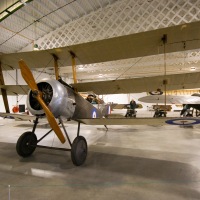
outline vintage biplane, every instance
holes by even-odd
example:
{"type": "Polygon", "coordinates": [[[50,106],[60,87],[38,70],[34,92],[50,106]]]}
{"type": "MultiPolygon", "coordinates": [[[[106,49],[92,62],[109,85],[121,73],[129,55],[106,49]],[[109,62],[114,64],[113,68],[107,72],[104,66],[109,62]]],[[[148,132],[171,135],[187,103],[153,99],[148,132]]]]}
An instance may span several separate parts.
{"type": "MultiPolygon", "coordinates": [[[[67,139],[72,149],[54,148],[57,149],[71,151],[71,156],[72,160],[75,165],[81,165],[85,162],[87,154],[87,143],[84,137],[80,135],[80,123],[95,125],[156,125],[165,124],[165,121],[170,119],[137,118],[131,119],[119,119],[103,118],[104,115],[108,113],[108,107],[101,111],[80,96],[77,92],[92,91],[97,94],[112,94],[127,93],[144,92],[152,91],[156,88],[171,90],[180,89],[187,89],[200,87],[200,72],[194,73],[166,75],[153,77],[147,77],[132,79],[124,79],[86,83],[76,83],[69,85],[60,79],[58,73],[58,60],[66,66],[72,65],[73,71],[75,68],[75,58],[79,58],[77,64],[84,64],[104,62],[123,59],[153,55],[199,48],[200,44],[199,40],[192,42],[199,37],[199,22],[184,26],[181,25],[167,28],[108,39],[65,47],[47,50],[43,50],[32,52],[25,52],[9,54],[0,56],[0,64],[1,69],[8,70],[16,69],[20,66],[22,75],[31,90],[28,92],[27,101],[28,108],[35,117],[34,123],[32,131],[23,133],[18,140],[16,146],[18,154],[23,157],[29,156],[35,151],[36,147],[47,148],[54,149],[51,147],[42,146],[38,143],[53,130],[63,144],[67,139]],[[41,80],[40,82],[36,83],[30,69],[37,68],[51,67],[55,67],[56,80],[48,79],[41,80]],[[45,115],[52,129],[41,138],[37,139],[35,132],[39,119],[45,115]],[[78,124],[77,133],[77,137],[71,142],[63,123],[63,118],[75,120],[78,124]],[[165,52],[163,49],[162,39],[164,35],[168,35],[168,42],[165,46],[165,52]],[[63,132],[60,127],[62,125],[63,132]],[[158,45],[160,49],[158,52],[158,45]]],[[[1,92],[5,98],[7,92],[16,94],[15,90],[20,90],[22,86],[14,86],[4,85],[1,80],[1,92]]],[[[19,94],[27,94],[28,87],[24,86],[19,94]]],[[[8,104],[5,99],[3,103],[8,104]]]]}

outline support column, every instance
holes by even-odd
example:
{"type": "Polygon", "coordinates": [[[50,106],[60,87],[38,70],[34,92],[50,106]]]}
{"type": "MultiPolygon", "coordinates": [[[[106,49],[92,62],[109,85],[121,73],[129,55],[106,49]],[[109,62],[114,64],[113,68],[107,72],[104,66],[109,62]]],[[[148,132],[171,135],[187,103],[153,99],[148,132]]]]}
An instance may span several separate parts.
{"type": "Polygon", "coordinates": [[[163,80],[164,88],[165,102],[164,100],[165,108],[165,112],[167,110],[166,105],[166,93],[168,81],[166,80],[166,48],[167,38],[167,34],[164,34],[162,38],[163,43],[164,47],[164,77],[165,79],[163,80]]]}
{"type": "MultiPolygon", "coordinates": [[[[16,69],[16,85],[18,85],[18,69],[16,69]]],[[[18,97],[19,95],[17,93],[16,97],[17,107],[18,105],[18,97]]]]}
{"type": "Polygon", "coordinates": [[[59,78],[59,74],[58,68],[58,64],[57,60],[58,62],[58,57],[54,54],[53,53],[54,62],[54,66],[56,79],[57,81],[59,78]]]}
{"type": "MultiPolygon", "coordinates": [[[[8,102],[7,93],[5,89],[1,88],[1,92],[3,99],[6,112],[6,113],[10,113],[9,105],[8,102]]],[[[1,64],[1,61],[0,63],[0,85],[5,85],[3,75],[1,64]]]]}

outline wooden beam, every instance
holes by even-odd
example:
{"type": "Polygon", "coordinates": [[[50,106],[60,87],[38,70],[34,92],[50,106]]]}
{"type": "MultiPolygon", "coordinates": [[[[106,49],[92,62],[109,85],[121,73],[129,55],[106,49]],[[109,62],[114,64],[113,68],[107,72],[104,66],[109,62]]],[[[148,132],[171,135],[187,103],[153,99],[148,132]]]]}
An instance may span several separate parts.
{"type": "MultiPolygon", "coordinates": [[[[5,89],[1,88],[1,91],[3,99],[6,112],[6,113],[10,113],[9,105],[8,102],[7,93],[5,89]]],[[[3,74],[1,65],[1,61],[0,64],[0,83],[1,85],[5,85],[4,78],[3,79],[3,74]]]]}
{"type": "Polygon", "coordinates": [[[59,72],[58,68],[58,64],[57,60],[58,62],[58,57],[54,54],[52,54],[54,59],[54,65],[56,80],[60,79],[59,78],[59,72]]]}
{"type": "Polygon", "coordinates": [[[77,83],[76,68],[76,64],[75,57],[76,57],[74,53],[71,51],[70,52],[70,53],[72,57],[72,65],[73,77],[74,83],[77,83]]]}

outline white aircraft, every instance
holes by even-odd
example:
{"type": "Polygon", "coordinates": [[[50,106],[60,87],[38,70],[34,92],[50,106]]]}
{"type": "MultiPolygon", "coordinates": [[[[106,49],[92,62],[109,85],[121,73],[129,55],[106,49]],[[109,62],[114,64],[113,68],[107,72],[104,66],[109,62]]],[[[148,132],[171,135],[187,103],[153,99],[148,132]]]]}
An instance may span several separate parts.
{"type": "Polygon", "coordinates": [[[200,106],[200,94],[196,93],[190,96],[182,95],[166,95],[166,98],[165,95],[150,95],[143,97],[139,98],[138,100],[145,103],[164,104],[165,101],[167,105],[168,104],[182,104],[184,105],[183,109],[180,114],[181,115],[185,114],[184,113],[188,116],[191,116],[191,113],[187,113],[187,109],[188,111],[191,107],[192,108],[196,109],[196,116],[199,116],[200,106]]]}

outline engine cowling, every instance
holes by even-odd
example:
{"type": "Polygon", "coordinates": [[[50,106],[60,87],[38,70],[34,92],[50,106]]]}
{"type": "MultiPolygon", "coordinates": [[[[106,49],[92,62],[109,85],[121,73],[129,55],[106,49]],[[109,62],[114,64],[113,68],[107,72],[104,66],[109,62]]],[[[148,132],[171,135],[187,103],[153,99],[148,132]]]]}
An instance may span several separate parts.
{"type": "MultiPolygon", "coordinates": [[[[72,92],[68,92],[67,88],[62,84],[59,81],[51,79],[44,79],[37,83],[37,85],[42,94],[42,98],[43,100],[46,104],[55,117],[56,118],[60,116],[61,116],[68,119],[72,117],[74,113],[75,109],[75,98],[73,93],[72,92]]],[[[27,107],[31,114],[38,116],[42,116],[45,115],[45,114],[41,106],[37,100],[33,95],[32,91],[30,90],[28,94],[27,101],[27,107]]]]}

